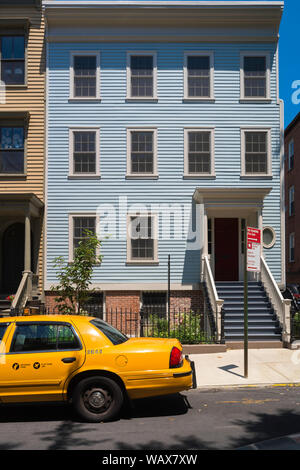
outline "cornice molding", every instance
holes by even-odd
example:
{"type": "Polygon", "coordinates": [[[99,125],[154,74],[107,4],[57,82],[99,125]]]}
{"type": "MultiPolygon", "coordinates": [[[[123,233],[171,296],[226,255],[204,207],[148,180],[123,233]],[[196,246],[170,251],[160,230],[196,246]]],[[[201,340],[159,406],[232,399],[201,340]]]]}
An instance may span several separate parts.
{"type": "Polygon", "coordinates": [[[66,28],[63,37],[70,36],[72,28],[103,28],[107,29],[122,28],[128,31],[132,28],[156,28],[157,32],[162,28],[165,38],[169,33],[169,28],[179,29],[186,28],[203,28],[210,29],[216,27],[243,29],[247,28],[253,31],[267,29],[272,30],[271,35],[274,41],[277,37],[283,9],[283,2],[158,2],[112,2],[72,1],[47,0],[42,3],[50,30],[50,37],[52,28],[66,28]]]}

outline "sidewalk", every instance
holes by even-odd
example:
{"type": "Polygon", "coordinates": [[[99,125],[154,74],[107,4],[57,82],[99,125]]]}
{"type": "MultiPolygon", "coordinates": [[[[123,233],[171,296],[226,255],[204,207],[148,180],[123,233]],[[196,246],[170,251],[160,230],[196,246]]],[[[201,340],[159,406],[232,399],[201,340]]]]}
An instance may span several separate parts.
{"type": "Polygon", "coordinates": [[[244,350],[232,350],[222,353],[200,354],[190,354],[189,357],[195,364],[198,388],[213,388],[227,386],[244,386],[255,385],[259,386],[270,385],[300,384],[300,350],[278,349],[249,349],[248,354],[248,378],[244,379],[244,350]]]}

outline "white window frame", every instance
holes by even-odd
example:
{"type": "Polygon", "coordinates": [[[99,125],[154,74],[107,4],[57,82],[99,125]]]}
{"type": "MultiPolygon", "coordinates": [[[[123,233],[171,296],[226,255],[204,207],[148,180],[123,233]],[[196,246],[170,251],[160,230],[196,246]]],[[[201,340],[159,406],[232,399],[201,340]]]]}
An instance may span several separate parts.
{"type": "Polygon", "coordinates": [[[288,170],[292,170],[294,167],[295,159],[293,165],[292,167],[291,165],[291,159],[292,155],[294,157],[295,152],[294,151],[294,140],[293,138],[289,141],[288,146],[288,170]],[[293,152],[291,152],[291,147],[293,150],[293,152]]]}
{"type": "Polygon", "coordinates": [[[270,87],[270,66],[271,68],[270,60],[270,51],[241,51],[240,54],[240,101],[247,102],[271,102],[270,87]],[[244,76],[244,57],[266,57],[266,97],[245,97],[244,76]]]}
{"type": "Polygon", "coordinates": [[[271,128],[248,127],[246,128],[241,128],[241,178],[248,178],[252,179],[259,178],[272,178],[272,149],[271,132],[271,128]],[[254,132],[267,133],[267,173],[246,173],[245,155],[246,153],[246,136],[245,138],[247,132],[254,132]]]}
{"type": "Polygon", "coordinates": [[[69,177],[76,179],[84,178],[84,179],[88,178],[92,179],[101,177],[100,168],[100,128],[93,128],[78,127],[74,128],[69,128],[69,177]],[[96,160],[95,164],[96,168],[95,173],[74,173],[74,132],[95,132],[96,160]]]}
{"type": "MultiPolygon", "coordinates": [[[[74,260],[74,248],[73,244],[74,224],[74,218],[79,217],[77,218],[91,217],[95,218],[96,235],[97,234],[99,233],[99,227],[100,217],[94,212],[73,212],[68,214],[69,237],[69,263],[72,263],[74,260]]],[[[99,256],[100,254],[100,247],[98,247],[96,251],[96,255],[99,256]]]]}
{"type": "Polygon", "coordinates": [[[71,51],[70,54],[70,93],[69,100],[84,101],[93,101],[97,100],[97,101],[101,100],[100,91],[100,51],[71,51]],[[74,95],[74,56],[96,56],[96,97],[78,97],[74,95]]]}
{"type": "Polygon", "coordinates": [[[294,185],[293,185],[289,187],[289,216],[291,216],[295,215],[295,189],[294,185]],[[292,211],[292,202],[294,205],[294,210],[292,214],[292,211]]]}
{"type": "Polygon", "coordinates": [[[159,265],[158,252],[158,214],[154,212],[148,211],[141,211],[137,210],[135,211],[131,211],[127,213],[127,259],[126,264],[131,265],[159,265]],[[135,216],[147,217],[151,216],[153,221],[152,231],[154,243],[153,244],[153,251],[154,255],[153,259],[132,259],[131,246],[131,236],[130,227],[131,217],[137,217],[135,216]]]}
{"type": "Polygon", "coordinates": [[[214,51],[185,51],[184,54],[184,101],[210,101],[215,102],[214,89],[214,51]],[[189,56],[209,56],[210,64],[210,95],[206,97],[193,97],[188,95],[188,73],[187,64],[189,56]]]}
{"type": "Polygon", "coordinates": [[[126,56],[126,68],[127,88],[127,92],[126,101],[145,101],[143,102],[151,101],[158,101],[157,90],[157,51],[127,51],[126,56]],[[153,56],[153,97],[137,97],[131,95],[131,56],[153,56]]]}
{"type": "Polygon", "coordinates": [[[184,129],[184,178],[215,178],[215,127],[189,127],[184,129]],[[189,173],[189,163],[188,159],[189,143],[189,132],[210,132],[211,154],[211,162],[210,169],[211,169],[210,173],[189,173]]]}
{"type": "Polygon", "coordinates": [[[295,234],[294,232],[289,234],[289,262],[295,262],[295,234]],[[292,259],[291,253],[292,247],[294,251],[294,255],[292,259]]]}
{"type": "Polygon", "coordinates": [[[150,179],[157,179],[159,175],[158,174],[158,169],[157,146],[157,128],[153,127],[136,127],[132,128],[127,128],[127,169],[126,178],[137,179],[143,178],[150,179]],[[153,132],[153,173],[131,173],[131,134],[133,132],[153,132]]]}

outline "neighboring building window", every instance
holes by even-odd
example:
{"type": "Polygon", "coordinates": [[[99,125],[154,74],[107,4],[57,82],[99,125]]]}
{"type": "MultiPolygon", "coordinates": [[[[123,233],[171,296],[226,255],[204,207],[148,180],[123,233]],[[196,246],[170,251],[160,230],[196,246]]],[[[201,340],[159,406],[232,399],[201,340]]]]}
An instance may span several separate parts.
{"type": "Polygon", "coordinates": [[[213,53],[200,53],[194,52],[192,53],[185,53],[185,60],[184,70],[185,80],[185,90],[184,95],[185,99],[209,99],[213,98],[213,75],[214,71],[213,66],[213,53]]]}
{"type": "Polygon", "coordinates": [[[92,176],[99,175],[99,144],[98,131],[94,130],[83,130],[77,129],[75,130],[71,130],[70,136],[71,142],[71,155],[70,174],[76,176],[92,176]]]}
{"type": "Polygon", "coordinates": [[[255,53],[251,54],[245,53],[241,53],[241,98],[248,99],[269,99],[269,84],[270,66],[269,64],[270,58],[268,53],[255,53]]]}
{"type": "Polygon", "coordinates": [[[100,98],[100,57],[99,53],[72,53],[71,82],[71,98],[82,99],[91,99],[100,98]]]}
{"type": "Polygon", "coordinates": [[[191,129],[185,129],[185,176],[214,176],[214,134],[213,130],[191,129]]]}
{"type": "Polygon", "coordinates": [[[144,313],[155,314],[163,316],[165,316],[167,311],[167,294],[164,292],[143,292],[142,295],[142,306],[144,313]]]}
{"type": "Polygon", "coordinates": [[[24,174],[24,126],[10,125],[5,126],[0,125],[0,174],[24,174]]]}
{"type": "Polygon", "coordinates": [[[294,140],[292,140],[289,142],[288,151],[288,166],[289,170],[292,170],[294,167],[294,140]]]}
{"type": "Polygon", "coordinates": [[[127,81],[128,85],[127,94],[129,99],[130,98],[151,99],[156,98],[156,75],[157,71],[156,60],[156,53],[129,53],[127,60],[127,81]]]}
{"type": "Polygon", "coordinates": [[[292,216],[295,214],[295,191],[294,186],[291,186],[289,190],[289,215],[292,216]]]}
{"type": "Polygon", "coordinates": [[[0,36],[1,46],[1,80],[7,85],[23,85],[25,82],[25,39],[24,35],[9,35],[7,36],[0,36]]]}
{"type": "Polygon", "coordinates": [[[295,260],[295,234],[293,233],[292,232],[289,236],[289,260],[290,262],[294,262],[295,260]]]}
{"type": "Polygon", "coordinates": [[[271,176],[271,152],[270,131],[260,130],[259,131],[253,130],[244,130],[242,137],[242,175],[247,176],[271,176]]]}
{"type": "Polygon", "coordinates": [[[156,135],[156,129],[142,129],[140,130],[128,130],[128,160],[127,165],[128,167],[127,176],[157,176],[156,135]]]}
{"type": "Polygon", "coordinates": [[[87,231],[89,231],[96,235],[96,225],[97,221],[95,216],[76,214],[71,214],[69,217],[70,232],[69,251],[69,261],[71,262],[73,261],[75,249],[78,247],[80,242],[87,238],[87,231]]]}
{"type": "Polygon", "coordinates": [[[155,225],[156,223],[154,214],[137,214],[129,216],[129,231],[128,262],[157,262],[157,244],[156,229],[155,225]]]}

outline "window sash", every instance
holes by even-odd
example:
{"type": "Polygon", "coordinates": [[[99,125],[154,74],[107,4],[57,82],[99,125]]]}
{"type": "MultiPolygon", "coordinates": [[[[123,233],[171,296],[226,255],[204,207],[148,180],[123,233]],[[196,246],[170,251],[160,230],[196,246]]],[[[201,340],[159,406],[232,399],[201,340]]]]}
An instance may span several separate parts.
{"type": "Polygon", "coordinates": [[[131,151],[130,155],[131,165],[131,174],[154,174],[154,131],[131,131],[130,135],[131,141],[131,151]]]}
{"type": "Polygon", "coordinates": [[[87,173],[94,174],[96,173],[96,131],[73,131],[73,174],[83,174],[87,173]]]}
{"type": "Polygon", "coordinates": [[[131,256],[131,260],[154,260],[155,254],[154,238],[153,235],[154,223],[153,216],[149,215],[138,215],[134,216],[130,216],[130,234],[131,256]]]}
{"type": "Polygon", "coordinates": [[[294,262],[295,260],[295,234],[293,233],[294,234],[290,234],[289,239],[289,260],[290,262],[294,262]]]}
{"type": "Polygon", "coordinates": [[[24,174],[24,126],[13,125],[7,125],[5,126],[0,126],[0,174],[24,174]]]}
{"type": "Polygon", "coordinates": [[[290,216],[294,215],[295,211],[295,201],[294,186],[292,186],[289,191],[289,214],[290,216]]]}
{"type": "Polygon", "coordinates": [[[187,81],[188,97],[210,97],[211,93],[210,91],[211,87],[210,56],[196,56],[192,55],[187,57],[187,81]],[[198,68],[191,65],[198,59],[200,63],[198,68]],[[206,66],[205,61],[207,64],[206,66]]]}
{"type": "Polygon", "coordinates": [[[289,164],[289,170],[293,169],[294,165],[294,142],[293,140],[289,142],[289,160],[288,158],[289,164]]]}
{"type": "Polygon", "coordinates": [[[245,98],[267,98],[267,60],[266,56],[249,56],[244,58],[244,94],[245,98]],[[263,67],[255,66],[254,61],[257,60],[264,63],[263,67]],[[252,59],[252,64],[248,64],[251,65],[247,67],[247,61],[251,61],[252,59]],[[248,67],[251,70],[247,70],[248,67]]]}
{"type": "Polygon", "coordinates": [[[245,174],[267,174],[268,170],[268,132],[250,132],[245,132],[245,174]],[[264,136],[264,141],[260,138],[264,136]]]}
{"type": "Polygon", "coordinates": [[[188,173],[193,174],[211,174],[211,132],[207,131],[188,131],[188,173]]]}
{"type": "Polygon", "coordinates": [[[0,36],[1,48],[1,80],[7,85],[23,85],[25,82],[25,35],[4,35],[0,36]],[[11,46],[9,52],[5,51],[5,42],[10,39],[11,41],[11,46]],[[22,44],[16,45],[16,39],[22,39],[22,44]]]}
{"type": "Polygon", "coordinates": [[[73,256],[74,254],[76,249],[79,245],[80,242],[87,238],[84,232],[85,230],[89,230],[95,234],[96,232],[96,217],[88,216],[74,216],[73,219],[73,256]]]}
{"type": "Polygon", "coordinates": [[[97,55],[82,55],[78,54],[73,56],[73,81],[74,97],[79,98],[95,98],[97,95],[97,55]],[[80,67],[80,59],[82,62],[84,66],[80,67]],[[76,68],[76,61],[79,64],[76,68]]]}
{"type": "Polygon", "coordinates": [[[136,55],[132,54],[130,57],[130,91],[131,97],[140,97],[149,98],[153,97],[154,93],[154,55],[136,55]],[[143,67],[143,61],[152,63],[143,67]],[[137,64],[134,67],[134,62],[137,64]]]}

